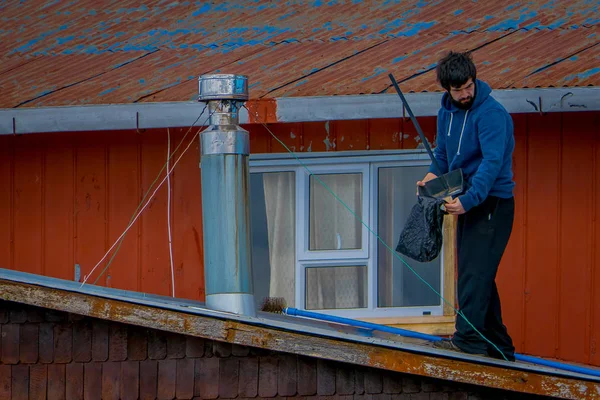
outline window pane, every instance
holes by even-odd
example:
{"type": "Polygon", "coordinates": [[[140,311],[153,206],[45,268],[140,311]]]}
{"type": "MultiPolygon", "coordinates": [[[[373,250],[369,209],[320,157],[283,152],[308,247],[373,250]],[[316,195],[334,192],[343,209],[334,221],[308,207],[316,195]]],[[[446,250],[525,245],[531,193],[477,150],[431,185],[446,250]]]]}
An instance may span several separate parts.
{"type": "Polygon", "coordinates": [[[363,308],[367,307],[367,266],[336,266],[334,267],[306,267],[306,310],[363,308]]]}
{"type": "MultiPolygon", "coordinates": [[[[362,241],[362,225],[359,220],[324,187],[313,175],[310,179],[310,215],[309,250],[339,250],[360,249],[362,241]]],[[[353,173],[351,174],[321,174],[317,175],[321,181],[327,185],[340,199],[362,219],[362,173],[353,173]]]]}
{"type": "MultiPolygon", "coordinates": [[[[395,167],[378,169],[378,235],[394,250],[400,234],[406,220],[413,206],[416,202],[416,182],[426,174],[427,167],[395,167]]],[[[378,242],[378,307],[432,306],[441,304],[441,298],[426,285],[403,263],[384,246],[378,242]]],[[[426,281],[440,293],[441,271],[440,257],[428,263],[421,263],[398,254],[426,281]]]]}
{"type": "Polygon", "coordinates": [[[252,263],[254,288],[257,306],[261,305],[263,299],[267,297],[284,297],[289,307],[294,307],[295,290],[295,172],[275,172],[273,173],[251,173],[250,178],[250,210],[252,245],[252,263]]]}

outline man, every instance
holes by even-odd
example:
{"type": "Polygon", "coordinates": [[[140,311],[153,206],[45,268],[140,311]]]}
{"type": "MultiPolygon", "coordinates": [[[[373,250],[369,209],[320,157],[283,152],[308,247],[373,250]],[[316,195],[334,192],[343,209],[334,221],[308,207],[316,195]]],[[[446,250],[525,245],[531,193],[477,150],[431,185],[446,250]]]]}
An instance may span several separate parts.
{"type": "MultiPolygon", "coordinates": [[[[514,148],[513,121],[503,106],[490,96],[491,86],[477,79],[475,66],[469,54],[451,52],[439,61],[437,68],[437,79],[445,90],[437,121],[437,144],[434,155],[443,173],[462,168],[465,181],[465,191],[445,204],[446,212],[458,216],[457,232],[458,284],[457,290],[459,310],[468,320],[459,315],[456,321],[456,331],[451,339],[435,343],[436,347],[495,357],[504,358],[489,341],[496,345],[507,359],[514,361],[514,346],[501,317],[501,307],[495,279],[499,264],[512,230],[514,215],[512,156],[514,148]]],[[[437,177],[432,163],[427,176],[416,184],[423,186],[425,182],[437,177]]]]}

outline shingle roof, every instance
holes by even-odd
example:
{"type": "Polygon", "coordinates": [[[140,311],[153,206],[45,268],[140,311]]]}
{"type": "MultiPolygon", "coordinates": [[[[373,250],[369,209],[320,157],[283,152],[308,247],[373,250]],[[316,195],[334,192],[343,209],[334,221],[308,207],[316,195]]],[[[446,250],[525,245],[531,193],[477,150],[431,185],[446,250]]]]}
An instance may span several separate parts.
{"type": "MultiPolygon", "coordinates": [[[[312,357],[205,339],[189,334],[172,333],[125,323],[114,322],[12,302],[0,301],[0,321],[2,325],[2,363],[0,367],[0,398],[45,399],[159,399],[163,400],[182,399],[244,399],[303,400],[310,395],[312,399],[342,400],[398,399],[508,399],[520,394],[507,391],[451,382],[312,357]]],[[[525,396],[536,400],[541,396],[525,396]]]]}
{"type": "MultiPolygon", "coordinates": [[[[593,398],[600,390],[599,378],[521,362],[507,362],[474,355],[437,349],[424,345],[422,340],[402,337],[378,331],[308,319],[260,312],[256,317],[231,314],[209,309],[200,302],[89,285],[81,286],[79,282],[64,280],[4,269],[0,269],[0,300],[4,300],[84,316],[227,343],[305,356],[431,378],[485,386],[518,392],[573,398],[593,398]]],[[[70,340],[55,339],[55,363],[68,363],[71,357],[70,340]],[[65,356],[57,361],[56,355],[65,356]]],[[[120,355],[109,360],[124,360],[128,355],[129,344],[118,339],[110,347],[120,355]]],[[[18,332],[12,332],[7,338],[18,344],[18,332]]],[[[52,362],[52,354],[49,358],[41,357],[42,362],[52,362]]],[[[168,345],[161,350],[169,352],[168,345]]],[[[15,352],[14,361],[20,358],[15,352]]]]}
{"type": "Polygon", "coordinates": [[[439,56],[451,49],[472,51],[481,76],[495,88],[600,86],[600,36],[598,30],[600,15],[598,1],[517,1],[501,2],[389,0],[384,2],[344,1],[282,1],[168,2],[156,1],[142,6],[130,0],[99,6],[88,0],[68,2],[49,1],[40,8],[38,2],[9,2],[0,7],[0,88],[3,94],[0,107],[122,103],[146,101],[189,101],[197,96],[197,75],[214,72],[248,74],[252,98],[380,93],[390,89],[387,73],[392,72],[406,91],[438,91],[433,69],[439,56]]]}

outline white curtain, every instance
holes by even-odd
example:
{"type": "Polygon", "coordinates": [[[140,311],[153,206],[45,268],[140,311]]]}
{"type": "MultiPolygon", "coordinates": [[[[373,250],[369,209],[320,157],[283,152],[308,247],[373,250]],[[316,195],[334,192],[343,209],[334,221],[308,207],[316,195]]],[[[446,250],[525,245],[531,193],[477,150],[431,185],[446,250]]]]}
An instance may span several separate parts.
{"type": "Polygon", "coordinates": [[[288,306],[295,307],[295,186],[295,174],[291,172],[283,172],[279,173],[263,173],[263,180],[268,232],[270,272],[270,286],[269,297],[285,297],[288,306]]]}
{"type": "Polygon", "coordinates": [[[367,271],[366,266],[348,266],[340,267],[327,267],[309,268],[307,284],[306,309],[334,309],[357,308],[366,307],[367,281],[367,271]]]}
{"type": "MultiPolygon", "coordinates": [[[[361,222],[322,185],[316,177],[311,177],[310,184],[310,250],[320,250],[361,249],[361,222]]],[[[319,179],[324,183],[362,219],[362,183],[361,174],[329,174],[327,175],[319,175],[319,179]]]]}

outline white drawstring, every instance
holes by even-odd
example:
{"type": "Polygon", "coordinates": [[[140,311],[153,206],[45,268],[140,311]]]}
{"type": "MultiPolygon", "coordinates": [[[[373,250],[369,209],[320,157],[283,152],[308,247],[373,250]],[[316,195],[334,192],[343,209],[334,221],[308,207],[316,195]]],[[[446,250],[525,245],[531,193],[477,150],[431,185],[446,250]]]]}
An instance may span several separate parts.
{"type": "Polygon", "coordinates": [[[447,136],[449,137],[451,132],[452,123],[453,119],[453,113],[451,113],[450,124],[449,124],[447,136]]]}
{"type": "MultiPolygon", "coordinates": [[[[469,110],[467,110],[465,114],[465,117],[463,123],[459,140],[458,149],[456,154],[459,155],[460,155],[460,151],[461,147],[462,139],[465,127],[468,114],[469,110]]],[[[452,122],[452,117],[451,120],[452,122]]]]}

